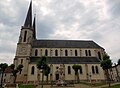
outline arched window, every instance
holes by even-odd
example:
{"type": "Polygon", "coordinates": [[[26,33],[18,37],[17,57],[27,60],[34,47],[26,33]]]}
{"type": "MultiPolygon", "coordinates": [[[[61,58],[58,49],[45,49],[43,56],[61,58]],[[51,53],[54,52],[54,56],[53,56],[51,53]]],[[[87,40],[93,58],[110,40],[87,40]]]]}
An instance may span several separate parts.
{"type": "Polygon", "coordinates": [[[23,42],[26,42],[27,31],[25,31],[24,34],[24,38],[23,42]]]}
{"type": "Polygon", "coordinates": [[[79,68],[80,72],[80,74],[84,73],[82,71],[82,66],[80,66],[80,70],[79,68]]]}
{"type": "Polygon", "coordinates": [[[65,50],[65,56],[68,56],[68,52],[69,51],[65,50]]]}
{"type": "Polygon", "coordinates": [[[45,56],[48,56],[48,50],[46,48],[45,52],[45,56]]]}
{"type": "Polygon", "coordinates": [[[89,56],[91,56],[91,52],[92,51],[88,50],[89,56]]]}
{"type": "Polygon", "coordinates": [[[95,74],[95,70],[93,65],[92,68],[92,73],[95,74]]]}
{"type": "Polygon", "coordinates": [[[88,55],[87,50],[85,50],[85,53],[87,57],[88,55]]]}
{"type": "Polygon", "coordinates": [[[38,56],[38,50],[36,48],[35,52],[35,56],[38,56]]]}
{"type": "Polygon", "coordinates": [[[72,57],[72,50],[70,50],[70,53],[72,57]]]}
{"type": "Polygon", "coordinates": [[[99,73],[98,68],[98,66],[95,66],[96,72],[97,75],[99,73]]]}
{"type": "Polygon", "coordinates": [[[72,67],[68,66],[68,74],[71,74],[71,68],[72,67]]]}
{"type": "Polygon", "coordinates": [[[98,57],[101,61],[101,55],[99,51],[98,53],[98,57]]]}
{"type": "Polygon", "coordinates": [[[77,54],[77,50],[75,50],[75,56],[79,55],[77,54]]]}
{"type": "Polygon", "coordinates": [[[55,50],[55,56],[58,56],[58,50],[55,50]]]}
{"type": "Polygon", "coordinates": [[[35,70],[34,66],[32,66],[31,71],[32,76],[34,74],[34,70],[35,70]]]}

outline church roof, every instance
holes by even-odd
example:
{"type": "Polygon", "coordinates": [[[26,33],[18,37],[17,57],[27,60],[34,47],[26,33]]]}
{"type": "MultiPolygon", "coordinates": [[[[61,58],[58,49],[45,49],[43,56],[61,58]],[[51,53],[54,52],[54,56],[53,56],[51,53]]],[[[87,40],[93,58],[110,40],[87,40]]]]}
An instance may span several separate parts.
{"type": "MultiPolygon", "coordinates": [[[[100,62],[100,60],[98,58],[94,57],[48,57],[48,63],[51,64],[99,64],[100,62]]],[[[35,64],[40,60],[40,57],[31,57],[30,59],[30,63],[35,64]]]]}
{"type": "Polygon", "coordinates": [[[78,40],[36,40],[34,41],[33,42],[33,47],[36,48],[102,48],[103,50],[103,48],[93,41],[78,40]]]}

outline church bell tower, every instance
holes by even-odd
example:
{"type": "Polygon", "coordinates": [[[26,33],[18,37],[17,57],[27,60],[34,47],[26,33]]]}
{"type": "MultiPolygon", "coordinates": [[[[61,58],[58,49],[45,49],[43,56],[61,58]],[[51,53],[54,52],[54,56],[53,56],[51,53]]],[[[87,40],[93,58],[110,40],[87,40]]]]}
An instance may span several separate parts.
{"type": "Polygon", "coordinates": [[[20,64],[22,64],[24,66],[21,73],[19,74],[18,72],[18,76],[16,81],[21,82],[21,81],[24,82],[22,81],[26,82],[27,80],[28,66],[30,60],[32,45],[33,40],[37,39],[36,38],[35,27],[35,17],[32,25],[32,0],[31,0],[27,14],[26,19],[24,24],[25,25],[21,27],[21,29],[18,43],[17,44],[16,55],[14,60],[15,68],[20,64]]]}

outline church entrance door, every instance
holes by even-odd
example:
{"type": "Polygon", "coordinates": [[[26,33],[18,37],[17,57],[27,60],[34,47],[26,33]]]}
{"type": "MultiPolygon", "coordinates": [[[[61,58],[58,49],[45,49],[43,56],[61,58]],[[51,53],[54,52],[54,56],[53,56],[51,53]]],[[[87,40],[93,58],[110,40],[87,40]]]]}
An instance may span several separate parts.
{"type": "Polygon", "coordinates": [[[59,74],[56,74],[56,80],[59,80],[59,74]]]}

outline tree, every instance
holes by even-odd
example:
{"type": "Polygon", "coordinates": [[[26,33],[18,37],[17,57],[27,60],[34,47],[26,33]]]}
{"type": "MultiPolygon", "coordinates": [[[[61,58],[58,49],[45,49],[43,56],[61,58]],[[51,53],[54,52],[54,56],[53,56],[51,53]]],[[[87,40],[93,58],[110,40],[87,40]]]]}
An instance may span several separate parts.
{"type": "Polygon", "coordinates": [[[120,65],[120,59],[118,59],[118,65],[120,65]]]}
{"type": "Polygon", "coordinates": [[[10,68],[13,70],[12,73],[14,77],[14,84],[16,81],[18,71],[19,72],[21,73],[23,66],[22,64],[18,65],[18,66],[15,70],[15,66],[16,65],[12,64],[11,63],[10,68]]]}
{"type": "Polygon", "coordinates": [[[110,59],[110,55],[109,57],[106,53],[103,57],[103,61],[101,62],[101,66],[105,72],[106,78],[109,84],[110,87],[110,80],[111,82],[109,71],[108,73],[108,68],[109,70],[112,66],[112,63],[110,59]]]}
{"type": "Polygon", "coordinates": [[[47,57],[46,56],[42,56],[38,62],[37,61],[37,65],[36,63],[38,69],[41,70],[42,70],[42,84],[41,88],[43,88],[44,75],[46,68],[47,64],[48,65],[47,61],[47,57]]]}
{"type": "Polygon", "coordinates": [[[81,66],[79,65],[73,65],[72,68],[74,69],[76,78],[77,78],[77,82],[79,82],[79,76],[78,72],[81,68],[81,66]]]}
{"type": "Polygon", "coordinates": [[[21,64],[19,65],[18,65],[17,69],[20,73],[20,75],[23,67],[23,65],[21,64]]]}
{"type": "Polygon", "coordinates": [[[0,64],[1,74],[1,85],[0,85],[2,88],[3,81],[3,77],[5,70],[8,66],[8,64],[6,63],[2,63],[0,64]]]}
{"type": "Polygon", "coordinates": [[[50,68],[47,64],[46,67],[44,71],[44,75],[46,76],[46,80],[48,83],[48,76],[50,72],[50,68]]]}

